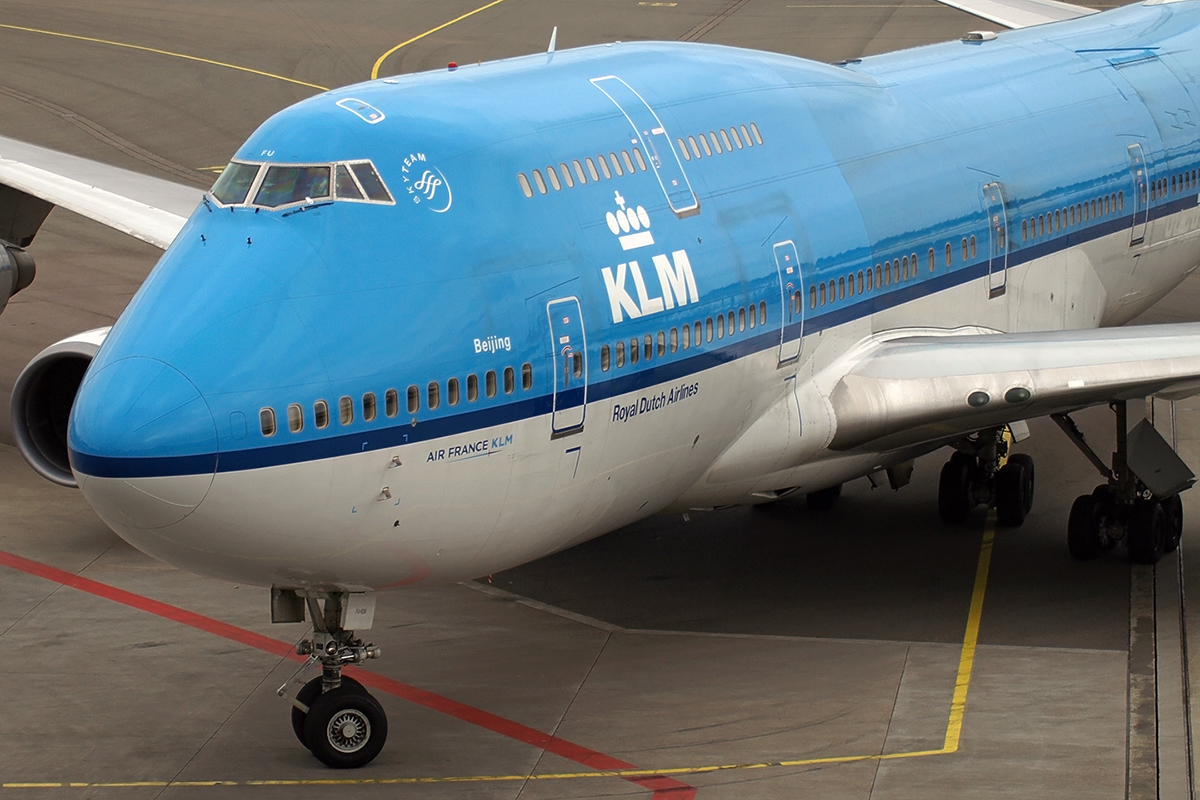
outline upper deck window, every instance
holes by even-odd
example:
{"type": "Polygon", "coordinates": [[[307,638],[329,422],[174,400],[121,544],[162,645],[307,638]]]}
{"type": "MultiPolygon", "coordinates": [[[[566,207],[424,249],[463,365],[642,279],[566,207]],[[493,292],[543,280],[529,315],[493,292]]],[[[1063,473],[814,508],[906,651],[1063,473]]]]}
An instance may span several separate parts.
{"type": "Polygon", "coordinates": [[[228,165],[217,180],[209,194],[222,206],[246,206],[275,209],[318,201],[340,200],[357,202],[394,204],[394,200],[370,161],[352,161],[329,164],[301,164],[279,165],[235,162],[228,165]]]}

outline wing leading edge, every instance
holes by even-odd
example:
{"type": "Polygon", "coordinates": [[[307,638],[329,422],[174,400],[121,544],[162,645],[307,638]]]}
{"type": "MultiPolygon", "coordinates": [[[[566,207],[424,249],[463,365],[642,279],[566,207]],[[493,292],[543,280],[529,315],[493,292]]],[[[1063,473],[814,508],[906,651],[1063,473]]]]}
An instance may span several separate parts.
{"type": "Polygon", "coordinates": [[[1008,28],[1014,29],[1067,20],[1098,13],[1097,10],[1054,0],[939,0],[942,4],[958,9],[1008,28]]]}
{"type": "Polygon", "coordinates": [[[23,200],[22,195],[62,207],[163,249],[169,245],[201,199],[202,190],[6,138],[0,136],[0,184],[16,191],[18,200],[23,200]]]}
{"type": "Polygon", "coordinates": [[[828,394],[837,422],[830,449],[848,451],[865,447],[883,451],[918,443],[949,439],[987,427],[1113,401],[1155,396],[1178,399],[1200,393],[1200,323],[1092,330],[1014,334],[947,332],[955,335],[915,335],[867,342],[828,394]]]}

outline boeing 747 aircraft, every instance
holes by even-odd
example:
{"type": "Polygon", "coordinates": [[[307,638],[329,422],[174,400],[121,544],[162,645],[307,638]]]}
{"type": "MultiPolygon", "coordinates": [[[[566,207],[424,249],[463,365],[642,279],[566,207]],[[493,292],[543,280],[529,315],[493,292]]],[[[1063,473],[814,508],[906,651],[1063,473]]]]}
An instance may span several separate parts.
{"type": "Polygon", "coordinates": [[[115,325],[52,344],[24,370],[13,393],[12,421],[23,455],[43,476],[80,490],[116,533],[148,554],[193,572],[272,588],[273,620],[313,620],[314,635],[301,647],[323,671],[292,698],[297,737],[330,767],[358,767],[378,755],[388,732],[382,707],[340,669],[379,654],[358,635],[372,626],[375,592],[501,571],[661,512],[763,503],[800,492],[815,506],[831,504],[843,482],[869,475],[903,485],[914,458],[950,444],[955,452],[940,474],[939,511],[952,524],[980,505],[995,506],[1001,524],[1020,525],[1033,501],[1033,462],[1008,450],[1029,418],[1051,414],[1106,476],[1097,492],[1078,498],[1067,522],[1069,550],[1081,560],[1120,544],[1136,562],[1153,562],[1178,543],[1189,472],[1148,424],[1126,430],[1127,401],[1200,393],[1200,324],[1120,328],[1200,265],[1200,1],[1154,0],[1100,14],[1049,0],[979,0],[970,10],[1016,29],[831,66],[762,52],[692,44],[620,43],[365,83],[317,95],[265,121],[206,193],[4,139],[0,141],[0,226],[15,264],[51,205],[61,205],[165,248],[166,253],[115,325]],[[1098,459],[1075,429],[1069,412],[1101,403],[1114,406],[1119,447],[1111,465],[1098,459]]]}

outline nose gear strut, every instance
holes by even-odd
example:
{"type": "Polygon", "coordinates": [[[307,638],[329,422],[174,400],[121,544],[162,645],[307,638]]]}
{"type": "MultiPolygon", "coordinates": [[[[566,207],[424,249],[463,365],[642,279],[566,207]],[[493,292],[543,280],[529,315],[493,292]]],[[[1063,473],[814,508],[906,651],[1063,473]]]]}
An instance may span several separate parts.
{"type": "Polygon", "coordinates": [[[292,725],[298,739],[322,762],[333,768],[354,768],[363,766],[375,758],[382,749],[387,737],[387,718],[382,706],[360,683],[341,674],[345,664],[358,664],[382,656],[380,648],[357,637],[353,631],[341,627],[348,592],[303,593],[313,624],[312,636],[297,644],[296,653],[309,657],[276,692],[292,704],[292,725]],[[319,663],[322,674],[306,682],[292,698],[287,690],[307,668],[319,663]]]}

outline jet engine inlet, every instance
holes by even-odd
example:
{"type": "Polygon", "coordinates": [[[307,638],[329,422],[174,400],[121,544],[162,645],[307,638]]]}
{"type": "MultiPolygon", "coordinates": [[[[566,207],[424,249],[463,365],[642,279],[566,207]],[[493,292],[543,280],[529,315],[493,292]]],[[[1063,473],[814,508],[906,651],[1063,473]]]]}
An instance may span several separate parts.
{"type": "Polygon", "coordinates": [[[10,422],[18,449],[34,470],[52,482],[69,487],[78,487],[70,466],[67,442],[68,424],[75,397],[88,367],[110,329],[106,327],[86,332],[63,340],[43,350],[22,371],[14,386],[10,410],[10,422]]]}

